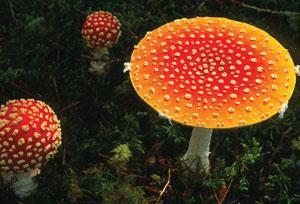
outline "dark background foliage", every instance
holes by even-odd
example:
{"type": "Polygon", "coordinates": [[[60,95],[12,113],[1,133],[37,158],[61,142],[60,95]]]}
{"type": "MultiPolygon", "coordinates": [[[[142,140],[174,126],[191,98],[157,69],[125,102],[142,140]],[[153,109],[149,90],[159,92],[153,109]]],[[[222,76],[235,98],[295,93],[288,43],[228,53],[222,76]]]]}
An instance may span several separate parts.
{"type": "Polygon", "coordinates": [[[129,61],[133,46],[149,31],[167,22],[184,17],[207,16],[220,16],[249,23],[265,30],[277,39],[288,49],[296,64],[300,64],[299,14],[273,11],[286,11],[299,12],[300,0],[268,0],[262,1],[208,0],[204,1],[190,0],[129,0],[125,1],[35,0],[0,0],[0,104],[10,99],[33,98],[45,101],[55,110],[62,122],[63,144],[55,158],[45,165],[37,178],[39,186],[36,192],[22,201],[15,197],[9,186],[0,183],[0,203],[28,203],[33,204],[80,203],[155,203],[159,200],[166,203],[300,203],[300,122],[299,83],[297,86],[284,119],[279,119],[275,116],[267,121],[248,127],[229,130],[215,131],[212,139],[210,160],[212,167],[211,174],[185,176],[180,160],[187,147],[191,129],[158,117],[157,113],[140,100],[133,90],[127,74],[123,74],[123,63],[129,61]],[[108,10],[118,17],[122,24],[122,35],[117,45],[110,49],[110,57],[114,60],[105,74],[101,76],[88,73],[90,51],[81,37],[81,27],[86,16],[96,10],[108,10]],[[169,179],[170,184],[159,199],[160,192],[169,179]],[[257,8],[248,8],[237,2],[243,2],[257,8]]]}

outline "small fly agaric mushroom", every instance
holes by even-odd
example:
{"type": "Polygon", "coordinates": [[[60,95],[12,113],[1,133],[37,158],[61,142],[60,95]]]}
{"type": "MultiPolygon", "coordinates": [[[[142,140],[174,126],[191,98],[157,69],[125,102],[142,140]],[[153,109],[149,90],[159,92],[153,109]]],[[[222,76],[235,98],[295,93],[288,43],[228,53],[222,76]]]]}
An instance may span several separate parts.
{"type": "Polygon", "coordinates": [[[61,143],[61,133],[60,122],[51,108],[43,102],[30,99],[21,99],[19,100],[10,100],[5,105],[1,105],[0,110],[0,174],[8,181],[14,178],[18,179],[13,183],[13,188],[18,196],[22,198],[28,196],[37,186],[33,179],[39,172],[40,167],[50,159],[56,152],[58,147],[61,143]]]}
{"type": "Polygon", "coordinates": [[[104,68],[107,64],[102,60],[107,60],[108,58],[104,56],[109,54],[107,48],[115,44],[118,40],[121,34],[121,30],[120,29],[121,25],[118,19],[109,12],[102,11],[98,11],[88,15],[83,25],[82,32],[83,37],[87,42],[88,46],[95,50],[93,56],[99,60],[97,61],[92,61],[91,64],[92,68],[90,70],[91,72],[95,72],[100,74],[104,72],[104,68]]]}
{"type": "Polygon", "coordinates": [[[209,166],[209,147],[213,128],[225,129],[250,125],[267,119],[277,113],[285,111],[295,85],[295,71],[293,62],[287,50],[271,36],[264,31],[251,25],[223,18],[213,17],[196,17],[198,18],[176,20],[147,33],[135,48],[132,54],[130,63],[126,64],[133,86],[140,97],[153,108],[166,117],[180,123],[194,127],[187,152],[184,157],[186,163],[194,172],[197,168],[197,163],[200,159],[203,168],[208,172],[209,166]]]}

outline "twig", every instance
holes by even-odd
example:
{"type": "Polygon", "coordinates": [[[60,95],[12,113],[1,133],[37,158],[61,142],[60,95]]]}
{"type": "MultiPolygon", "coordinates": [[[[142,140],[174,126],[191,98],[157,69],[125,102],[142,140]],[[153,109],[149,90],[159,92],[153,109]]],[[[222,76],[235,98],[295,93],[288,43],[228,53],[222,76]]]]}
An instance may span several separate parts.
{"type": "MultiPolygon", "coordinates": [[[[9,82],[10,85],[22,92],[29,96],[33,96],[36,95],[26,90],[14,82],[9,82]]],[[[38,96],[41,97],[40,93],[38,96]]]]}
{"type": "Polygon", "coordinates": [[[160,193],[160,190],[152,188],[152,187],[147,186],[143,186],[143,188],[145,188],[147,190],[152,191],[150,192],[160,193]]]}
{"type": "Polygon", "coordinates": [[[193,15],[191,16],[195,16],[197,11],[199,11],[205,4],[208,0],[203,0],[199,5],[194,7],[190,13],[193,15]]]}
{"type": "Polygon", "coordinates": [[[166,183],[163,188],[160,192],[159,199],[158,197],[157,204],[159,204],[160,201],[162,196],[165,192],[170,183],[171,175],[171,168],[169,168],[168,171],[168,178],[166,183]]]}
{"type": "Polygon", "coordinates": [[[232,178],[229,184],[226,188],[225,192],[223,194],[223,190],[221,193],[222,193],[221,197],[222,196],[220,199],[219,197],[215,191],[213,192],[214,196],[216,199],[218,204],[222,204],[224,201],[227,195],[232,184],[233,181],[232,178]]]}
{"type": "Polygon", "coordinates": [[[59,106],[60,104],[61,101],[60,100],[60,95],[58,89],[57,83],[55,78],[53,75],[52,80],[55,91],[56,96],[59,106]]]}
{"type": "Polygon", "coordinates": [[[63,46],[60,44],[49,39],[46,39],[48,42],[56,46],[61,49],[68,51],[70,50],[68,48],[63,46]]]}
{"type": "Polygon", "coordinates": [[[9,6],[10,6],[10,10],[12,17],[13,18],[16,23],[17,21],[17,20],[15,16],[15,11],[14,13],[13,5],[11,1],[12,0],[8,0],[9,6]]]}
{"type": "MultiPolygon", "coordinates": [[[[65,166],[66,164],[67,151],[68,143],[68,133],[66,134],[64,134],[63,141],[63,150],[62,161],[62,165],[65,166]]],[[[63,119],[64,123],[67,123],[67,120],[66,122],[67,118],[65,116],[63,119]]],[[[66,126],[67,128],[67,125],[66,126]]]]}
{"type": "Polygon", "coordinates": [[[75,101],[70,104],[62,108],[61,107],[61,112],[62,112],[66,111],[74,107],[79,105],[80,103],[80,101],[75,101]]]}
{"type": "Polygon", "coordinates": [[[128,32],[128,33],[132,35],[132,37],[136,39],[140,39],[140,37],[128,28],[124,28],[122,29],[128,32]]]}
{"type": "Polygon", "coordinates": [[[146,180],[150,181],[153,179],[146,176],[139,175],[131,172],[124,171],[119,173],[126,176],[131,176],[135,178],[136,179],[146,180]]]}
{"type": "Polygon", "coordinates": [[[112,59],[107,61],[106,60],[106,65],[107,65],[111,64],[115,62],[119,62],[121,60],[119,59],[112,59]]]}
{"type": "Polygon", "coordinates": [[[287,138],[289,133],[294,130],[292,129],[294,128],[290,127],[284,132],[283,132],[280,138],[280,140],[278,146],[274,149],[272,154],[268,162],[270,166],[274,158],[279,151],[282,147],[283,142],[285,138],[287,138]]]}
{"type": "Polygon", "coordinates": [[[220,201],[220,204],[222,204],[226,197],[232,184],[233,180],[231,180],[225,192],[220,201]]]}
{"type": "Polygon", "coordinates": [[[231,2],[239,5],[246,8],[253,9],[251,10],[256,10],[258,12],[264,12],[274,14],[290,16],[291,15],[300,15],[300,13],[299,12],[287,11],[278,11],[262,8],[260,8],[247,4],[244,3],[236,0],[231,0],[231,2]]]}
{"type": "Polygon", "coordinates": [[[81,58],[87,59],[93,61],[100,62],[98,61],[110,63],[118,61],[120,61],[120,59],[111,59],[107,57],[96,58],[91,56],[85,55],[80,55],[81,58]]]}
{"type": "Polygon", "coordinates": [[[80,57],[86,59],[94,61],[96,61],[100,59],[96,58],[86,55],[80,55],[80,57]]]}
{"type": "MultiPolygon", "coordinates": [[[[66,163],[66,153],[67,151],[66,144],[65,144],[63,150],[62,164],[64,167],[66,163]]],[[[65,143],[67,142],[63,142],[65,143]]],[[[65,137],[65,139],[66,139],[66,138],[65,137]]]]}
{"type": "Polygon", "coordinates": [[[213,194],[217,202],[217,204],[220,204],[220,200],[216,192],[214,191],[213,190],[213,194]]]}
{"type": "Polygon", "coordinates": [[[199,9],[205,5],[205,3],[209,0],[203,0],[201,4],[196,8],[199,9]]]}

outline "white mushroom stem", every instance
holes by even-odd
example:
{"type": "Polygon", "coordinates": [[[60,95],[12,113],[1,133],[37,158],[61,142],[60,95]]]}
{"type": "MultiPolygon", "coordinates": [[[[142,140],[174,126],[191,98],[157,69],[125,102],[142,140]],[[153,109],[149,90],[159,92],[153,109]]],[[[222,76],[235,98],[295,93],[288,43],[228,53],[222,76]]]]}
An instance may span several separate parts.
{"type": "Polygon", "coordinates": [[[27,172],[18,174],[16,177],[17,180],[13,182],[12,186],[15,193],[18,197],[23,198],[27,197],[28,196],[37,188],[38,184],[35,182],[34,177],[40,173],[40,170],[38,169],[34,169],[27,172]]]}
{"type": "Polygon", "coordinates": [[[209,169],[209,159],[208,157],[210,153],[209,150],[212,133],[212,129],[195,127],[196,128],[193,128],[192,134],[190,139],[188,149],[184,156],[183,157],[184,162],[187,166],[192,172],[196,172],[198,170],[204,169],[207,173],[209,169]]]}
{"type": "Polygon", "coordinates": [[[107,62],[101,60],[101,59],[105,59],[105,57],[109,55],[108,49],[105,46],[104,48],[96,50],[93,53],[93,57],[98,60],[96,61],[91,61],[91,68],[89,68],[89,71],[92,73],[98,74],[100,75],[104,73],[105,71],[105,67],[107,64],[107,62]]]}

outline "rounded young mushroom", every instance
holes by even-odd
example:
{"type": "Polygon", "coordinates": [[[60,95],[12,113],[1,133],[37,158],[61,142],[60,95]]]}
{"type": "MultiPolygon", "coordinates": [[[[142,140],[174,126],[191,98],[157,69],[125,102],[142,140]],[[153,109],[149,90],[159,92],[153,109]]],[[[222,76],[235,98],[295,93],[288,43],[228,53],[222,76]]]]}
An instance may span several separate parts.
{"type": "Polygon", "coordinates": [[[164,25],[147,34],[134,49],[128,66],[130,71],[130,76],[133,86],[140,97],[153,108],[167,118],[189,126],[194,127],[187,151],[184,156],[185,162],[194,171],[198,169],[197,162],[200,158],[203,170],[208,171],[209,167],[209,151],[212,129],[216,128],[221,129],[245,126],[257,123],[267,119],[286,108],[295,86],[295,72],[293,62],[287,50],[277,41],[266,32],[249,24],[218,17],[199,17],[190,19],[181,19],[164,25]]]}
{"type": "Polygon", "coordinates": [[[60,122],[51,108],[43,102],[30,99],[21,99],[19,100],[10,100],[5,105],[1,105],[0,110],[0,174],[8,182],[16,178],[16,180],[12,185],[16,195],[22,198],[30,195],[37,186],[37,185],[33,179],[40,171],[40,167],[50,159],[57,151],[58,146],[61,144],[61,133],[60,122]]]}
{"type": "Polygon", "coordinates": [[[91,72],[100,74],[104,72],[104,69],[107,64],[104,62],[108,59],[108,51],[107,47],[112,47],[118,40],[121,34],[121,30],[120,29],[121,25],[118,19],[109,12],[101,11],[97,11],[87,16],[83,25],[82,32],[83,37],[87,42],[88,46],[95,50],[93,54],[97,61],[92,61],[90,70],[91,72]]]}

